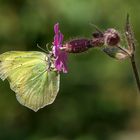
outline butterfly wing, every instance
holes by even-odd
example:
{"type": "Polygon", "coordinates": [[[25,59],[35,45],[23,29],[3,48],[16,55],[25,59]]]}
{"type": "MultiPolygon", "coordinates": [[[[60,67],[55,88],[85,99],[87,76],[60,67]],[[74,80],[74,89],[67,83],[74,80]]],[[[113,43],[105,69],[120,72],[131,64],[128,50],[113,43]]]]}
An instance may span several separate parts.
{"type": "Polygon", "coordinates": [[[60,78],[59,74],[55,71],[47,71],[48,65],[49,65],[46,59],[48,58],[46,53],[32,51],[30,52],[25,52],[11,51],[0,55],[0,78],[3,80],[8,79],[11,88],[16,94],[17,100],[23,105],[35,111],[36,111],[45,106],[52,103],[55,99],[59,89],[59,84],[60,78]]]}

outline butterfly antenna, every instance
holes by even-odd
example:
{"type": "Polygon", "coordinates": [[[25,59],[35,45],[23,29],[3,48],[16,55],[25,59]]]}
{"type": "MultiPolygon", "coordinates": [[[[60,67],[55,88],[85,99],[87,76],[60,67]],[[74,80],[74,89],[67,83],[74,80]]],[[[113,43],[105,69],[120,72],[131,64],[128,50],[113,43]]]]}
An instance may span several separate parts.
{"type": "Polygon", "coordinates": [[[47,43],[46,46],[47,51],[50,52],[49,45],[49,43],[47,43]]]}
{"type": "Polygon", "coordinates": [[[48,53],[48,52],[37,44],[37,47],[43,51],[47,53],[48,53]]]}

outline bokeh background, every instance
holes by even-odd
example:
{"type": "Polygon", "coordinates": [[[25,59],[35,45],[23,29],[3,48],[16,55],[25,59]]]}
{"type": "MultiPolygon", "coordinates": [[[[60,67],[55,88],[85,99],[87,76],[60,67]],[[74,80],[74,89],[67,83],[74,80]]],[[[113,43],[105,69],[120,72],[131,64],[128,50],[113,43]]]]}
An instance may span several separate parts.
{"type": "MultiPolygon", "coordinates": [[[[20,105],[15,98],[15,93],[9,89],[9,83],[0,81],[0,140],[140,140],[140,99],[133,75],[131,66],[128,60],[122,62],[112,59],[98,49],[92,49],[85,53],[75,55],[73,54],[69,55],[69,60],[68,64],[69,70],[68,74],[61,74],[61,82],[59,94],[53,104],[42,109],[36,113],[20,105]]],[[[24,50],[29,51],[33,50],[40,51],[37,47],[37,43],[45,49],[46,44],[53,42],[53,27],[56,22],[60,22],[60,27],[65,37],[64,40],[66,41],[76,37],[87,37],[91,38],[92,32],[95,31],[94,27],[89,24],[94,23],[103,30],[113,27],[124,33],[124,29],[126,14],[129,13],[131,18],[131,23],[133,27],[136,39],[137,47],[137,63],[140,71],[139,59],[140,47],[139,49],[140,35],[140,17],[139,13],[140,5],[140,0],[58,0],[0,0],[0,53],[12,50],[24,50]]]]}

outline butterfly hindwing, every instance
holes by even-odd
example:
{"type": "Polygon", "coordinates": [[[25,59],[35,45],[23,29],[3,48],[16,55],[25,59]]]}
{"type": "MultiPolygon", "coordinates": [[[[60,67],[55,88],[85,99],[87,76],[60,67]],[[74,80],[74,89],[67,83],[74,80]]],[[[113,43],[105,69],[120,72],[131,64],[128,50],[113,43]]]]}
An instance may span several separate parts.
{"type": "Polygon", "coordinates": [[[46,60],[47,58],[47,54],[40,52],[30,51],[32,52],[25,52],[11,51],[0,55],[0,78],[3,80],[8,79],[11,88],[16,94],[16,96],[19,102],[23,105],[35,111],[47,105],[52,103],[54,101],[59,89],[59,78],[60,80],[59,74],[55,71],[51,70],[47,70],[49,64],[46,60]]]}

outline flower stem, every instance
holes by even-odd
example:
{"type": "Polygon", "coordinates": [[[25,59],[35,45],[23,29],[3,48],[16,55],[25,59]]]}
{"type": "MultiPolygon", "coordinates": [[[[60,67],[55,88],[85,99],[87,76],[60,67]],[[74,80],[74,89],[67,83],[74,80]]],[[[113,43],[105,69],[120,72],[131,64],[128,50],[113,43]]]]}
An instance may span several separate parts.
{"type": "Polygon", "coordinates": [[[140,80],[138,71],[135,60],[135,50],[136,52],[135,47],[136,49],[135,41],[133,40],[135,40],[133,32],[129,21],[129,14],[127,14],[126,22],[125,29],[125,35],[127,40],[128,48],[131,52],[132,54],[130,58],[131,59],[131,63],[133,70],[133,71],[136,81],[139,93],[140,93],[140,80]]]}
{"type": "Polygon", "coordinates": [[[136,64],[135,59],[134,53],[131,57],[131,63],[133,70],[133,71],[136,81],[139,93],[140,93],[140,80],[139,75],[136,64]]]}

